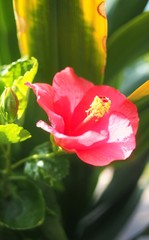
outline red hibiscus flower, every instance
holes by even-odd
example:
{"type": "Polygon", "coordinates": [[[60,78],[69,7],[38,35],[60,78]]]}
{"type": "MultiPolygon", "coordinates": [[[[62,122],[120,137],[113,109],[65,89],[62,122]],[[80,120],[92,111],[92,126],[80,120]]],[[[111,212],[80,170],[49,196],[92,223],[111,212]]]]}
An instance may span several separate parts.
{"type": "Polygon", "coordinates": [[[43,108],[49,118],[50,124],[45,123],[41,119],[37,124],[37,126],[52,134],[56,144],[66,151],[76,153],[81,160],[91,165],[102,166],[106,165],[115,160],[123,160],[129,157],[136,145],[135,137],[138,127],[139,120],[136,106],[117,90],[109,86],[96,86],[92,83],[76,75],[72,68],[68,67],[55,75],[54,77],[52,86],[47,84],[37,83],[36,84],[26,83],[26,85],[32,88],[37,97],[37,101],[41,108],[43,108]]]}

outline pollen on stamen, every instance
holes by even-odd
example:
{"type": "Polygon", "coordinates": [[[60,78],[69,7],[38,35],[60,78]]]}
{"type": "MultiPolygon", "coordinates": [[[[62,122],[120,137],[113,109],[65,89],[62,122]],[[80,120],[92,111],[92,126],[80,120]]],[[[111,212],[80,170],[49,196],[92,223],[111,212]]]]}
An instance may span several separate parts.
{"type": "Polygon", "coordinates": [[[102,117],[109,111],[111,104],[111,100],[108,98],[104,96],[99,96],[101,97],[96,96],[95,97],[92,103],[91,104],[89,109],[85,111],[87,113],[87,117],[86,120],[88,120],[95,117],[95,121],[99,121],[97,120],[102,117]]]}

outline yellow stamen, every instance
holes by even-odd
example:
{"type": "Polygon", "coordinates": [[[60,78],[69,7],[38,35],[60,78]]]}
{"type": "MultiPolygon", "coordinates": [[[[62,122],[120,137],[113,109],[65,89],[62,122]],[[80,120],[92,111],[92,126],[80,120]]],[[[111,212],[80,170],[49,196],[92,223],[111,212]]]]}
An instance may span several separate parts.
{"type": "Polygon", "coordinates": [[[87,114],[87,119],[86,117],[85,122],[95,117],[97,119],[94,121],[98,121],[98,119],[102,117],[109,111],[111,104],[111,102],[109,98],[102,96],[101,97],[95,96],[95,97],[92,103],[91,104],[89,109],[85,111],[87,114]]]}

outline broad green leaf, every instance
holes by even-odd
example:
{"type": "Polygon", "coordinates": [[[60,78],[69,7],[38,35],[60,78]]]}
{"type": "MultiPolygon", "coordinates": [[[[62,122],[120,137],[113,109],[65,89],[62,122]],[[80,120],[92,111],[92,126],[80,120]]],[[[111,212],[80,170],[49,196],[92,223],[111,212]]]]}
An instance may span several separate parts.
{"type": "Polygon", "coordinates": [[[36,57],[39,62],[39,79],[44,82],[51,81],[54,74],[61,69],[67,66],[71,66],[76,70],[78,74],[98,83],[102,82],[102,78],[103,68],[105,64],[105,60],[106,54],[105,50],[106,46],[107,24],[104,8],[104,0],[100,1],[94,0],[90,1],[80,0],[70,0],[72,1],[65,0],[61,1],[45,0],[31,0],[29,5],[26,0],[18,1],[20,0],[14,0],[14,10],[17,24],[19,45],[22,56],[27,55],[36,57]]]}
{"type": "Polygon", "coordinates": [[[137,105],[140,119],[138,134],[137,141],[137,148],[136,150],[137,154],[141,154],[140,153],[147,150],[148,148],[149,129],[148,127],[149,117],[149,113],[148,115],[149,109],[149,95],[136,102],[134,103],[137,105]]]}
{"type": "Polygon", "coordinates": [[[139,100],[143,98],[148,95],[149,95],[149,80],[147,81],[138,88],[131,94],[128,96],[128,99],[134,102],[139,100]]]}
{"type": "Polygon", "coordinates": [[[86,23],[90,27],[94,29],[93,33],[92,33],[95,40],[95,43],[100,54],[101,62],[101,67],[100,71],[103,75],[106,61],[106,48],[107,30],[107,22],[105,6],[105,0],[91,0],[93,1],[80,0],[81,8],[83,13],[83,17],[86,23]]]}
{"type": "Polygon", "coordinates": [[[27,59],[20,59],[3,68],[0,74],[0,83],[6,87],[12,87],[13,90],[16,94],[19,101],[18,116],[18,118],[21,118],[26,108],[27,104],[27,100],[28,89],[25,85],[25,82],[30,81],[28,82],[32,82],[36,74],[38,66],[38,63],[36,59],[32,57],[33,58],[27,59]]]}
{"type": "Polygon", "coordinates": [[[133,240],[135,239],[139,239],[139,236],[145,235],[145,232],[149,226],[149,217],[148,219],[149,211],[149,188],[148,184],[149,180],[149,164],[147,164],[146,168],[141,177],[139,181],[138,185],[142,190],[142,195],[136,209],[135,210],[133,214],[126,224],[125,226],[120,233],[118,237],[118,239],[124,240],[125,239],[133,240]]]}
{"type": "Polygon", "coordinates": [[[110,36],[113,32],[119,28],[124,24],[125,24],[133,18],[142,13],[144,9],[146,4],[147,4],[148,0],[143,0],[139,1],[133,0],[116,0],[110,1],[112,0],[107,0],[107,8],[108,26],[108,35],[110,36]]]}
{"type": "Polygon", "coordinates": [[[22,127],[21,127],[16,124],[15,124],[11,123],[13,124],[1,125],[0,126],[0,143],[4,144],[11,143],[16,143],[21,142],[31,137],[30,133],[22,127]]]}
{"type": "Polygon", "coordinates": [[[117,237],[120,232],[125,226],[126,223],[131,216],[135,210],[140,199],[141,193],[142,192],[138,189],[131,193],[133,194],[127,198],[128,197],[125,197],[114,206],[102,216],[98,219],[98,217],[95,222],[92,222],[92,218],[88,219],[88,224],[86,227],[81,235],[81,239],[79,236],[79,239],[84,240],[91,240],[89,239],[97,240],[102,239],[106,240],[113,239],[117,239],[117,237]]]}
{"type": "MultiPolygon", "coordinates": [[[[52,186],[53,186],[60,182],[63,178],[67,176],[69,172],[69,163],[66,155],[54,156],[50,156],[50,147],[49,143],[45,143],[41,145],[35,148],[35,149],[32,153],[34,158],[34,154],[36,155],[36,159],[34,161],[34,159],[26,163],[25,168],[24,170],[26,174],[35,180],[43,180],[50,184],[52,186]]],[[[32,154],[30,157],[32,158],[32,154]]]]}
{"type": "Polygon", "coordinates": [[[13,10],[12,1],[8,1],[2,0],[0,2],[0,65],[8,64],[15,60],[16,59],[20,58],[20,56],[17,38],[16,33],[16,28],[13,10]]]}
{"type": "Polygon", "coordinates": [[[20,240],[20,238],[16,232],[10,229],[2,227],[0,227],[0,235],[3,240],[9,240],[7,239],[16,240],[20,240]]]}
{"type": "Polygon", "coordinates": [[[92,195],[97,182],[99,173],[101,168],[91,166],[84,163],[74,154],[69,155],[70,165],[70,172],[68,176],[66,178],[64,182],[64,189],[66,189],[64,193],[63,192],[59,192],[58,197],[62,211],[63,215],[63,220],[64,218],[66,232],[68,233],[69,239],[78,239],[73,236],[74,232],[76,232],[76,227],[78,223],[78,222],[86,210],[90,205],[92,201],[92,195]]]}
{"type": "Polygon", "coordinates": [[[119,29],[109,38],[108,45],[108,54],[106,70],[105,75],[105,82],[115,86],[119,84],[115,80],[118,73],[132,62],[149,51],[149,33],[148,28],[149,16],[149,12],[142,14],[135,18],[125,25],[119,29]]]}
{"type": "Polygon", "coordinates": [[[115,80],[115,82],[119,82],[119,90],[127,96],[128,96],[140,86],[146,82],[149,78],[149,66],[148,68],[149,62],[149,55],[148,53],[138,58],[140,59],[137,59],[123,70],[118,75],[115,80]]]}
{"type": "Polygon", "coordinates": [[[38,187],[31,181],[24,177],[18,176],[10,179],[4,193],[1,188],[0,209],[0,224],[9,228],[16,229],[28,229],[33,228],[38,226],[43,223],[45,212],[45,208],[42,193],[38,187]]]}
{"type": "Polygon", "coordinates": [[[46,239],[55,240],[68,240],[68,239],[61,224],[59,219],[56,218],[58,217],[52,216],[48,216],[45,220],[44,224],[41,228],[44,233],[44,234],[46,238],[46,239]]]}
{"type": "Polygon", "coordinates": [[[115,239],[115,237],[124,226],[124,222],[125,223],[132,213],[140,198],[140,194],[141,194],[140,190],[136,188],[138,180],[140,177],[147,163],[148,159],[148,150],[145,153],[137,158],[133,159],[129,159],[123,163],[115,164],[115,171],[112,180],[103,194],[97,202],[93,206],[92,211],[91,208],[88,212],[80,222],[78,228],[79,235],[80,235],[82,240],[88,240],[92,238],[93,240],[103,239],[107,240],[111,238],[111,239],[115,239]]]}
{"type": "Polygon", "coordinates": [[[47,215],[45,219],[44,224],[40,227],[45,236],[48,240],[49,235],[52,240],[65,240],[67,239],[66,234],[63,228],[63,225],[61,211],[60,207],[58,204],[57,200],[57,196],[53,190],[50,186],[43,182],[40,185],[42,190],[46,205],[47,209],[47,215]]]}

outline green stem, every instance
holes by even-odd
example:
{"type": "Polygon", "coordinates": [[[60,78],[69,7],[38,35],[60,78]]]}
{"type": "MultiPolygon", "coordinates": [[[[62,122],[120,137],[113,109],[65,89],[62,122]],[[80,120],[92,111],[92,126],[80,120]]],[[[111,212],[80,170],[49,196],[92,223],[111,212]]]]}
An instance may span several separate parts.
{"type": "Polygon", "coordinates": [[[8,176],[10,174],[11,170],[11,164],[10,157],[11,149],[11,145],[12,144],[8,143],[6,152],[5,157],[6,155],[5,161],[6,165],[5,169],[6,169],[8,176]]]}
{"type": "Polygon", "coordinates": [[[3,158],[5,161],[5,165],[3,170],[2,171],[4,174],[5,175],[7,176],[10,175],[11,169],[11,162],[10,158],[11,148],[11,144],[6,144],[8,145],[1,145],[1,153],[3,157],[3,158]]]}
{"type": "Polygon", "coordinates": [[[44,159],[47,158],[51,158],[57,156],[64,155],[67,153],[62,150],[57,150],[59,151],[45,154],[35,154],[28,157],[22,159],[15,163],[11,165],[11,169],[13,170],[17,168],[23,164],[29,161],[36,160],[44,158],[44,159]]]}
{"type": "Polygon", "coordinates": [[[3,176],[3,187],[4,195],[6,198],[9,194],[8,180],[11,173],[11,162],[10,158],[11,150],[11,145],[9,142],[7,145],[3,147],[3,151],[5,162],[5,167],[3,171],[2,170],[3,176]]]}

